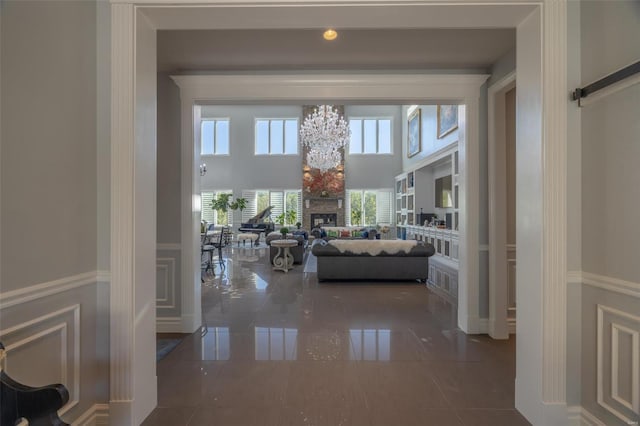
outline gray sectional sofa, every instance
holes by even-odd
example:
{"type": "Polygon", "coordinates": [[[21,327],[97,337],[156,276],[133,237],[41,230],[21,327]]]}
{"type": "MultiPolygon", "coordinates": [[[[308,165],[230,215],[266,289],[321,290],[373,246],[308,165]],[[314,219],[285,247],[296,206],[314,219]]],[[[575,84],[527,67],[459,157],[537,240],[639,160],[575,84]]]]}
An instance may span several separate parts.
{"type": "Polygon", "coordinates": [[[436,252],[431,244],[414,241],[392,240],[333,240],[329,241],[315,240],[311,251],[317,258],[317,276],[319,281],[328,280],[385,280],[389,281],[402,280],[419,280],[426,282],[428,271],[428,258],[436,252]]]}

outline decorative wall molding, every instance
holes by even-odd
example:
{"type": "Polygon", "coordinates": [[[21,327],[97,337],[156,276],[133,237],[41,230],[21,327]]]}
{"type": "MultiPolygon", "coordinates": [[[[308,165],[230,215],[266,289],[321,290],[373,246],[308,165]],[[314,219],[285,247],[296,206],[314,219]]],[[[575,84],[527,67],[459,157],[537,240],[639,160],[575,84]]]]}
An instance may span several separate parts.
{"type": "Polygon", "coordinates": [[[156,317],[156,331],[159,333],[183,333],[182,318],[180,317],[156,317]]]}
{"type": "Polygon", "coordinates": [[[571,426],[606,426],[606,424],[601,421],[592,414],[582,406],[573,406],[567,408],[568,414],[568,418],[571,426]]]}
{"type": "Polygon", "coordinates": [[[506,92],[515,86],[516,74],[514,70],[488,88],[488,174],[489,242],[488,246],[489,256],[488,262],[489,298],[489,333],[492,338],[508,338],[509,331],[507,314],[508,302],[508,275],[505,266],[506,253],[499,249],[507,243],[506,210],[507,201],[506,180],[506,115],[505,98],[506,92]]]}
{"type": "Polygon", "coordinates": [[[98,270],[97,273],[97,281],[103,283],[109,283],[111,280],[111,272],[107,270],[98,270]]]}
{"type": "Polygon", "coordinates": [[[567,282],[574,284],[582,284],[638,298],[640,298],[640,283],[631,282],[611,277],[580,271],[569,271],[567,274],[567,282]]]}
{"type": "Polygon", "coordinates": [[[175,309],[176,295],[176,262],[175,258],[166,258],[158,257],[156,261],[156,267],[157,273],[156,277],[157,281],[156,286],[156,309],[175,309]],[[162,293],[158,291],[160,288],[164,289],[162,293]],[[162,297],[158,297],[161,293],[162,297]]]}
{"type": "Polygon", "coordinates": [[[135,13],[133,4],[112,4],[111,52],[112,56],[111,83],[111,192],[111,264],[112,282],[110,296],[111,313],[110,318],[110,400],[115,401],[130,401],[133,396],[133,365],[134,305],[134,221],[134,178],[135,92],[134,88],[135,66],[135,13]]]}
{"type": "Polygon", "coordinates": [[[157,243],[155,248],[159,251],[165,251],[179,250],[183,249],[181,243],[157,243]]]}
{"type": "Polygon", "coordinates": [[[597,402],[610,413],[629,425],[637,424],[637,420],[640,415],[640,317],[614,308],[598,304],[597,309],[597,402]],[[618,379],[620,375],[620,337],[623,333],[630,336],[629,359],[631,372],[630,376],[631,384],[630,394],[625,397],[621,394],[618,379]]]}
{"type": "Polygon", "coordinates": [[[7,357],[4,364],[8,369],[11,352],[19,348],[25,347],[48,336],[59,335],[61,352],[60,357],[61,362],[59,382],[65,384],[69,391],[70,400],[58,413],[62,415],[78,404],[80,395],[80,312],[80,305],[76,304],[53,312],[48,313],[0,331],[0,338],[5,342],[7,357]],[[70,367],[68,347],[72,347],[73,362],[70,367]],[[69,333],[70,324],[64,317],[72,314],[72,329],[69,333]],[[18,340],[12,340],[10,336],[14,334],[18,336],[18,340]],[[51,320],[53,324],[45,324],[51,320]],[[69,342],[70,337],[74,340],[69,342]]]}
{"type": "Polygon", "coordinates": [[[79,417],[74,421],[72,422],[72,426],[96,426],[109,425],[109,404],[95,404],[86,411],[79,417]]]}
{"type": "Polygon", "coordinates": [[[99,281],[98,273],[96,270],[67,277],[14,290],[8,292],[0,293],[0,309],[6,308],[49,296],[66,291],[88,285],[92,285],[99,281]]]}
{"type": "Polygon", "coordinates": [[[567,129],[567,1],[544,1],[542,25],[543,29],[543,87],[542,100],[543,104],[542,183],[543,187],[542,266],[542,345],[542,400],[548,404],[566,404],[566,313],[567,231],[567,145],[566,141],[567,129]]]}

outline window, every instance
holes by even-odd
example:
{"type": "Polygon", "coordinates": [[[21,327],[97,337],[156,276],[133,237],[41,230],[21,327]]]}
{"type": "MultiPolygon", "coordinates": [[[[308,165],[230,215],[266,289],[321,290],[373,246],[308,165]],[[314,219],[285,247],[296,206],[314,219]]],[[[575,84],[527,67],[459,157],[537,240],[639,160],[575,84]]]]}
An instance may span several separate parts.
{"type": "Polygon", "coordinates": [[[294,155],[298,154],[298,119],[257,119],[255,130],[255,155],[294,155]]]}
{"type": "Polygon", "coordinates": [[[243,217],[242,221],[244,222],[269,206],[273,206],[271,213],[271,221],[275,222],[277,217],[283,213],[291,211],[295,213],[289,216],[285,213],[285,225],[293,226],[297,222],[302,220],[302,201],[301,190],[297,189],[295,190],[265,190],[243,191],[243,197],[249,201],[247,207],[243,212],[243,217]]]}
{"type": "Polygon", "coordinates": [[[351,137],[349,145],[349,154],[392,154],[391,119],[387,118],[354,118],[349,120],[349,124],[351,132],[351,137]]]}
{"type": "Polygon", "coordinates": [[[201,123],[201,155],[229,155],[230,138],[229,135],[229,119],[203,119],[201,123]]]}
{"type": "Polygon", "coordinates": [[[392,190],[347,190],[346,215],[347,225],[354,226],[360,225],[365,226],[374,226],[380,223],[391,223],[392,211],[392,190]]]}
{"type": "MultiPolygon", "coordinates": [[[[209,223],[213,223],[216,225],[231,226],[233,223],[233,215],[232,211],[226,210],[214,210],[211,208],[212,202],[215,199],[221,194],[232,194],[232,190],[218,190],[220,191],[208,192],[202,192],[201,197],[201,218],[209,223]]],[[[232,198],[228,201],[232,202],[232,198]]]]}

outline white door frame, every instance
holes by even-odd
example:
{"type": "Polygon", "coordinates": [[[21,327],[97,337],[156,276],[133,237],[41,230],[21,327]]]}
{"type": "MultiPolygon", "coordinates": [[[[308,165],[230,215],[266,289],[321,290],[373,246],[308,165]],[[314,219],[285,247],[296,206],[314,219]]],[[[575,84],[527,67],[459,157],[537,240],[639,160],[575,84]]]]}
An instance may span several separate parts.
{"type": "Polygon", "coordinates": [[[505,94],[516,85],[516,72],[513,71],[488,88],[488,159],[489,235],[489,335],[495,339],[507,339],[509,335],[509,328],[507,314],[508,301],[507,296],[508,281],[507,277],[506,226],[507,219],[506,168],[505,94]]]}
{"type": "MultiPolygon", "coordinates": [[[[155,252],[155,247],[133,235],[138,221],[135,202],[137,195],[151,187],[136,186],[140,162],[150,161],[135,151],[139,127],[148,124],[149,117],[136,113],[137,61],[150,47],[136,37],[137,20],[141,15],[154,29],[223,28],[255,28],[258,22],[262,28],[323,28],[332,17],[343,27],[387,27],[475,28],[515,27],[517,31],[517,61],[527,65],[519,69],[518,86],[526,88],[535,98],[535,104],[518,99],[519,117],[535,130],[525,137],[529,153],[524,153],[518,148],[518,174],[522,172],[521,162],[529,161],[535,182],[530,191],[520,191],[523,205],[537,205],[538,218],[517,218],[517,241],[529,240],[531,257],[518,259],[518,295],[527,298],[527,307],[518,302],[519,311],[516,377],[516,406],[533,424],[566,424],[566,227],[567,55],[567,0],[464,0],[448,3],[419,0],[414,1],[338,0],[325,4],[316,0],[302,0],[295,2],[233,0],[112,0],[111,38],[112,85],[111,166],[111,348],[110,401],[112,425],[138,424],[153,408],[143,390],[155,384],[155,372],[147,366],[154,361],[147,357],[146,341],[138,338],[152,336],[155,331],[155,310],[143,302],[145,297],[155,299],[155,292],[145,294],[135,290],[148,286],[137,281],[135,253],[155,252]],[[459,13],[463,5],[466,13],[459,13]]],[[[360,88],[364,92],[373,88],[360,88]]]]}

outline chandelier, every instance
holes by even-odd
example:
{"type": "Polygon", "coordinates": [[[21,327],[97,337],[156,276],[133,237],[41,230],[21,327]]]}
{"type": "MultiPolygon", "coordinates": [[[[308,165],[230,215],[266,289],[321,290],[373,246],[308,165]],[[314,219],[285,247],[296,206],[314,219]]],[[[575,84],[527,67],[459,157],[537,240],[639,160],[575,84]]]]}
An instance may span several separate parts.
{"type": "Polygon", "coordinates": [[[340,165],[342,154],[340,150],[346,146],[350,137],[350,130],[347,123],[331,105],[319,105],[313,113],[307,116],[300,130],[300,135],[302,143],[307,147],[307,165],[312,168],[317,168],[323,173],[340,165]]]}

